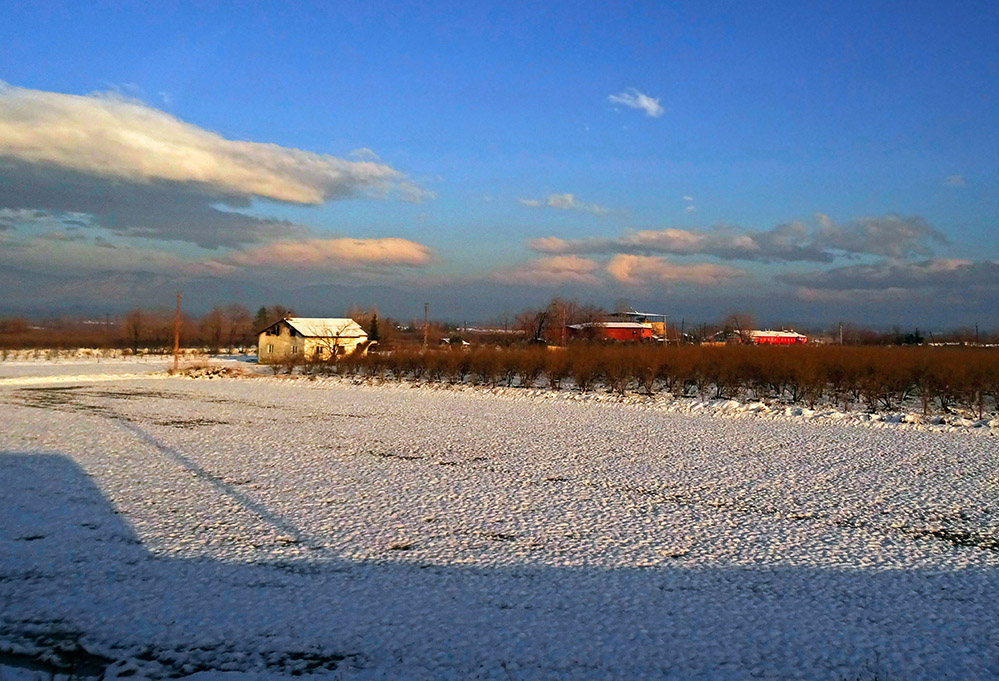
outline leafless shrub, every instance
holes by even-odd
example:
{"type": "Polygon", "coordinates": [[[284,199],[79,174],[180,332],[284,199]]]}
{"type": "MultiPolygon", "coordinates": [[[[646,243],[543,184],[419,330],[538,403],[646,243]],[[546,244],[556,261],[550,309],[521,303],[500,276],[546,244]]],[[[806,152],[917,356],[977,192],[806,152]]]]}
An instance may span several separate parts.
{"type": "Polygon", "coordinates": [[[630,385],[635,372],[634,368],[636,364],[633,348],[607,348],[598,355],[598,375],[602,375],[605,386],[609,391],[624,395],[630,385]]]}
{"type": "Polygon", "coordinates": [[[600,376],[601,368],[601,357],[599,351],[593,348],[574,348],[566,353],[569,359],[569,372],[577,388],[582,392],[588,392],[600,376]]]}
{"type": "Polygon", "coordinates": [[[504,357],[499,351],[489,348],[474,350],[469,354],[468,359],[470,370],[476,383],[484,385],[495,386],[503,369],[504,362],[511,367],[515,366],[514,357],[504,357]]]}
{"type": "Polygon", "coordinates": [[[538,349],[528,349],[516,351],[516,372],[519,379],[520,386],[530,388],[534,386],[545,372],[548,365],[548,358],[547,351],[538,349]]]}
{"type": "Polygon", "coordinates": [[[560,390],[562,383],[570,374],[570,363],[565,351],[553,351],[547,353],[545,357],[545,367],[544,371],[548,381],[549,387],[555,390],[560,390]]]}
{"type": "Polygon", "coordinates": [[[632,365],[633,379],[647,396],[654,395],[662,377],[668,369],[667,357],[657,349],[651,352],[644,353],[644,357],[637,357],[632,365]]]}

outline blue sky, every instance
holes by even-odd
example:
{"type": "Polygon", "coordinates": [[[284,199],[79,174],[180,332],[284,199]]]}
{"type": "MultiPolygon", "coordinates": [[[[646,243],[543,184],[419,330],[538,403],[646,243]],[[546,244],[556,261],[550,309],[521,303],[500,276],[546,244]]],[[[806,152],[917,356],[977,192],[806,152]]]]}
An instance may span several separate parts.
{"type": "MultiPolygon", "coordinates": [[[[376,303],[396,315],[416,314],[424,298],[438,300],[441,314],[480,320],[560,294],[608,305],[621,298],[705,318],[743,308],[768,321],[817,323],[846,318],[884,323],[997,324],[999,185],[994,159],[999,158],[999,10],[994,3],[650,3],[627,6],[579,2],[533,6],[370,3],[228,5],[3,3],[0,30],[0,118],[15,122],[0,131],[0,209],[5,265],[52,288],[49,307],[68,300],[56,283],[76,277],[76,308],[129,306],[121,291],[148,305],[163,288],[189,286],[203,306],[217,303],[212,289],[309,308],[308,287],[334,286],[337,307],[376,303]],[[144,170],[189,165],[176,157],[156,159],[175,126],[159,129],[126,102],[142,106],[193,130],[231,141],[278,145],[282,172],[300,177],[285,161],[301,149],[303,167],[331,158],[381,167],[374,179],[355,165],[347,181],[310,178],[319,198],[305,200],[264,185],[285,177],[231,178],[144,170]],[[86,108],[111,101],[123,128],[156,140],[142,161],[116,147],[123,136],[108,133],[106,146],[35,148],[53,137],[50,122],[104,136],[86,108]],[[789,224],[796,251],[775,247],[768,233],[789,224]],[[138,210],[189,222],[173,231],[166,217],[150,227],[138,210]],[[254,224],[217,224],[219,207],[254,224]]],[[[0,309],[30,310],[15,286],[0,301],[0,309]]],[[[212,155],[243,153],[209,141],[212,155]]],[[[259,147],[254,164],[274,160],[259,147]]]]}

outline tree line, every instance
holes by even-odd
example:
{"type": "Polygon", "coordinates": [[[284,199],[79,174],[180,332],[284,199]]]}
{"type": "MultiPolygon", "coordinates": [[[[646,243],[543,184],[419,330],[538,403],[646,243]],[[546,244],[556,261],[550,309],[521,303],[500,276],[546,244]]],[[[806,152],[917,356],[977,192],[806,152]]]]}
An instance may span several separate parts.
{"type": "MultiPolygon", "coordinates": [[[[407,323],[379,316],[376,308],[351,307],[342,314],[358,322],[381,351],[426,343],[437,346],[441,340],[465,340],[473,344],[506,346],[526,343],[558,345],[599,340],[595,324],[607,318],[610,312],[624,312],[631,309],[626,300],[617,301],[612,310],[566,298],[552,298],[547,305],[502,314],[484,329],[467,330],[463,325],[434,320],[415,319],[407,323]],[[582,326],[585,332],[569,334],[568,327],[582,326]]],[[[159,352],[173,350],[174,310],[136,308],[119,317],[98,316],[87,319],[51,319],[35,321],[20,317],[0,317],[0,348],[115,348],[121,350],[159,352]]],[[[181,314],[181,345],[213,353],[251,351],[261,330],[273,322],[295,314],[294,308],[278,304],[258,307],[254,313],[240,304],[217,306],[200,316],[181,314]]],[[[814,341],[848,345],[998,344],[999,332],[970,326],[936,333],[921,329],[896,327],[880,330],[855,324],[846,323],[814,328],[795,327],[814,341]]],[[[752,314],[735,311],[714,322],[689,323],[682,319],[653,317],[658,338],[677,345],[711,343],[745,339],[750,329],[758,328],[752,314]]],[[[790,328],[779,324],[771,328],[790,328]]]]}

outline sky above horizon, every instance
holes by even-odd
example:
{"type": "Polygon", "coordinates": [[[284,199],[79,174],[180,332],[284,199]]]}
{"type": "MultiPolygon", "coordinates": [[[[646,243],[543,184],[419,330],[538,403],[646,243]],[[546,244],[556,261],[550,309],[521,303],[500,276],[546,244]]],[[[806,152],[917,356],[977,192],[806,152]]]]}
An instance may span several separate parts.
{"type": "Polygon", "coordinates": [[[620,301],[699,322],[742,310],[769,324],[831,324],[839,320],[913,326],[999,325],[999,173],[999,6],[990,2],[740,3],[548,3],[540,7],[479,3],[298,3],[257,5],[0,3],[0,300],[0,313],[119,311],[137,304],[167,306],[176,289],[195,313],[231,300],[252,306],[282,302],[305,314],[338,314],[358,303],[400,318],[420,317],[424,301],[443,319],[488,322],[560,295],[610,307],[620,301]]]}

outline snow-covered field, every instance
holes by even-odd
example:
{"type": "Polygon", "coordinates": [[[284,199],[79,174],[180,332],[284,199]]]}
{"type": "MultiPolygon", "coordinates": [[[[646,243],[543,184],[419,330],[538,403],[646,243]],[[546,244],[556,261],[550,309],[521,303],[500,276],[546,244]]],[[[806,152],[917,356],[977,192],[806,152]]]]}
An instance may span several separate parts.
{"type": "MultiPolygon", "coordinates": [[[[10,359],[0,362],[0,386],[21,385],[39,385],[49,383],[87,382],[104,382],[139,376],[163,377],[173,365],[172,357],[161,355],[147,355],[135,357],[64,357],[52,360],[27,358],[10,359]]],[[[196,365],[214,365],[236,367],[249,372],[263,368],[247,361],[256,357],[247,355],[210,357],[202,356],[186,356],[180,363],[181,368],[196,365]]]]}
{"type": "Polygon", "coordinates": [[[168,360],[161,356],[145,358],[95,358],[91,359],[73,358],[50,361],[24,360],[8,360],[0,363],[0,385],[11,383],[16,379],[55,377],[68,378],[102,376],[112,374],[120,376],[124,375],[145,374],[164,371],[168,366],[168,360]]]}
{"type": "Polygon", "coordinates": [[[304,671],[338,679],[976,679],[999,678],[999,440],[992,427],[946,432],[905,427],[870,428],[842,420],[746,417],[652,409],[639,404],[531,397],[523,391],[450,390],[261,378],[204,381],[136,376],[97,381],[30,382],[22,372],[19,382],[0,381],[0,663],[0,679],[50,678],[36,663],[60,661],[78,675],[123,676],[282,676],[304,671]]]}

